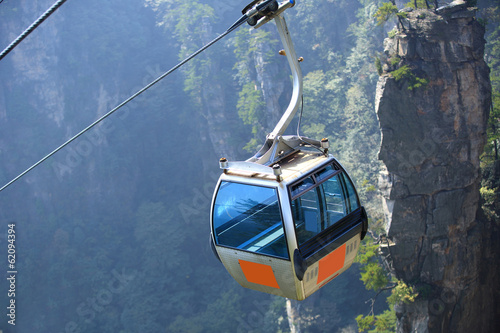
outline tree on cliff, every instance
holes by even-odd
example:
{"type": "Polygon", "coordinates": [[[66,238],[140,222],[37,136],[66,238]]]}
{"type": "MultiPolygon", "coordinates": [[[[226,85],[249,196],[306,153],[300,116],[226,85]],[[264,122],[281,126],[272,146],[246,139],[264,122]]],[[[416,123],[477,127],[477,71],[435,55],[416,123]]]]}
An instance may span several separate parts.
{"type": "MultiPolygon", "coordinates": [[[[408,304],[414,302],[420,293],[412,286],[407,284],[403,281],[397,279],[389,274],[381,262],[380,249],[381,243],[387,239],[379,236],[378,241],[373,243],[374,239],[370,237],[365,238],[358,254],[356,261],[361,264],[361,278],[367,290],[372,290],[376,292],[375,296],[366,302],[371,303],[371,308],[369,312],[366,316],[361,314],[356,317],[359,332],[369,331],[370,332],[393,332],[396,328],[396,319],[395,306],[399,303],[404,303],[408,304]],[[390,291],[387,301],[390,308],[379,314],[375,314],[375,304],[377,297],[383,293],[390,291]]],[[[383,233],[380,229],[374,232],[383,233]]],[[[374,233],[372,228],[372,235],[374,233]]]]}
{"type": "Polygon", "coordinates": [[[396,16],[398,20],[399,24],[403,29],[404,31],[404,26],[402,20],[402,19],[406,17],[406,12],[399,12],[398,9],[395,4],[391,3],[383,3],[378,9],[374,16],[377,20],[377,25],[382,25],[393,17],[396,16]]]}

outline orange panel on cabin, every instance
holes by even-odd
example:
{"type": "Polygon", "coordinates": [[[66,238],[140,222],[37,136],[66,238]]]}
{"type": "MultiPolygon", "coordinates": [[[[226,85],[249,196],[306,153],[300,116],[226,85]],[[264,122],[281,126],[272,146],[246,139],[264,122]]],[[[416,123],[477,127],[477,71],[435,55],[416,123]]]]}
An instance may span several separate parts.
{"type": "Polygon", "coordinates": [[[339,270],[343,268],[345,262],[346,248],[346,244],[343,245],[319,261],[319,269],[318,273],[317,284],[319,284],[339,270]]]}
{"type": "Polygon", "coordinates": [[[247,280],[250,282],[275,288],[280,288],[278,284],[274,274],[271,266],[263,264],[251,262],[243,260],[238,260],[242,270],[247,280]]]}

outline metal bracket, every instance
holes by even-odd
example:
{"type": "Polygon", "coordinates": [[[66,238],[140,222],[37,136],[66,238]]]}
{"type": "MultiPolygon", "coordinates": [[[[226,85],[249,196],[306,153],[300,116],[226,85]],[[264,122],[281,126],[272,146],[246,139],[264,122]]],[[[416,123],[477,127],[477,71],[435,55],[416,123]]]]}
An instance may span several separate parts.
{"type": "MultiPolygon", "coordinates": [[[[256,154],[247,160],[252,165],[257,164],[267,166],[271,166],[286,157],[291,155],[304,145],[313,146],[326,154],[328,150],[321,142],[307,138],[298,136],[283,136],[285,131],[298,111],[302,99],[303,81],[302,72],[299,63],[302,59],[300,61],[296,54],[285,19],[282,14],[285,10],[295,5],[295,0],[286,0],[279,3],[276,10],[271,12],[264,12],[268,10],[268,1],[254,1],[246,7],[243,11],[248,17],[255,17],[254,21],[250,24],[256,29],[274,19],[276,25],[284,48],[284,52],[279,54],[286,55],[292,74],[293,82],[293,89],[291,99],[287,108],[271,133],[268,134],[265,142],[256,154]],[[260,6],[264,8],[261,12],[256,8],[260,6]]],[[[232,167],[237,167],[233,163],[232,167]]],[[[244,165],[238,165],[240,168],[244,165]]]]}
{"type": "Polygon", "coordinates": [[[280,4],[277,11],[260,19],[254,27],[257,28],[274,19],[284,48],[284,54],[285,54],[292,72],[293,82],[293,87],[292,96],[289,105],[271,133],[267,135],[265,143],[255,155],[246,161],[267,165],[272,164],[293,152],[300,146],[301,138],[294,136],[282,136],[294,117],[300,105],[302,94],[303,79],[301,70],[285,19],[281,14],[286,9],[295,5],[295,1],[288,0],[280,4]]]}

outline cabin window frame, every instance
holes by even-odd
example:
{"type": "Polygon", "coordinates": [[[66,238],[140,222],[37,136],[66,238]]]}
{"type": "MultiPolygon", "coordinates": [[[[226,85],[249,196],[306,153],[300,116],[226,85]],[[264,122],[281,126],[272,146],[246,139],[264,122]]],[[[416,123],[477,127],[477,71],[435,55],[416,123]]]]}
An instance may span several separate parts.
{"type": "MultiPolygon", "coordinates": [[[[316,239],[319,240],[326,234],[335,229],[335,226],[341,223],[356,212],[362,208],[359,200],[359,196],[351,179],[345,170],[335,161],[331,161],[309,172],[299,179],[288,185],[288,191],[292,216],[294,232],[297,246],[300,252],[303,245],[307,245],[316,239]],[[317,213],[319,213],[323,224],[328,213],[328,204],[324,193],[324,189],[322,185],[330,179],[338,176],[346,212],[344,216],[339,219],[326,228],[318,232],[313,236],[301,242],[299,240],[295,218],[294,207],[293,201],[314,190],[316,193],[317,199],[320,203],[318,208],[322,210],[317,213]],[[314,185],[298,193],[294,193],[293,187],[309,178],[313,179],[314,185]],[[326,177],[318,180],[317,175],[329,166],[333,168],[334,172],[326,177]],[[352,210],[351,200],[353,197],[356,201],[356,208],[352,210]],[[350,182],[350,187],[346,184],[350,182]]],[[[321,247],[317,247],[313,252],[307,254],[306,258],[314,257],[321,251],[321,247]]]]}

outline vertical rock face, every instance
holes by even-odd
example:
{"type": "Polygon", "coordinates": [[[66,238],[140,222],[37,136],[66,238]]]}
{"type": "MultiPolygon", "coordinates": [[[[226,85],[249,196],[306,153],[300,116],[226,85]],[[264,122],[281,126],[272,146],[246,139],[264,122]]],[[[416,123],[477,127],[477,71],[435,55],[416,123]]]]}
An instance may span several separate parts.
{"type": "Polygon", "coordinates": [[[495,280],[484,269],[491,249],[488,244],[489,225],[477,218],[480,202],[480,176],[479,157],[486,141],[486,126],[491,97],[488,68],[483,60],[484,40],[484,28],[475,20],[474,11],[463,4],[444,7],[436,12],[421,10],[409,12],[397,34],[385,42],[386,54],[390,60],[384,69],[393,71],[380,77],[377,88],[376,107],[383,138],[379,155],[386,167],[380,178],[387,224],[387,236],[393,243],[387,248],[396,277],[421,287],[420,297],[414,303],[401,305],[397,310],[399,332],[448,332],[491,331],[496,328],[492,314],[495,304],[492,295],[498,291],[487,283],[495,280]],[[404,66],[412,71],[399,77],[404,66]]]}

